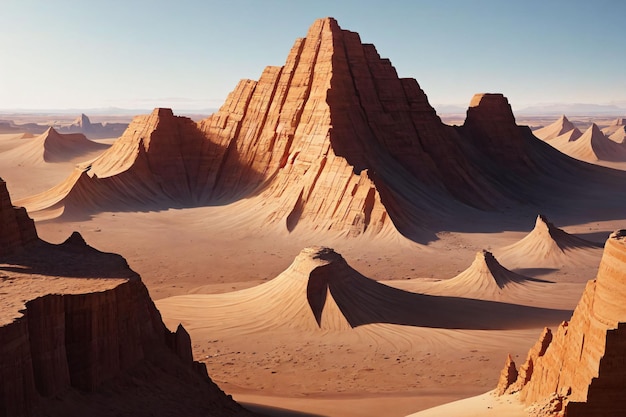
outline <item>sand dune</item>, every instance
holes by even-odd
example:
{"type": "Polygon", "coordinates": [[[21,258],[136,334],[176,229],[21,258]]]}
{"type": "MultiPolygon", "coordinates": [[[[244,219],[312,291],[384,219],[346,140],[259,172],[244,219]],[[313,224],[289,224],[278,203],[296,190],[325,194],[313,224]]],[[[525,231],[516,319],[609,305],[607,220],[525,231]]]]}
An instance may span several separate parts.
{"type": "MultiPolygon", "coordinates": [[[[432,296],[408,292],[387,286],[365,277],[350,267],[340,255],[328,248],[312,247],[303,250],[287,270],[271,281],[256,287],[227,294],[178,296],[158,301],[158,305],[168,322],[181,321],[188,329],[214,327],[236,327],[240,333],[255,332],[265,328],[285,327],[309,331],[325,330],[330,331],[343,331],[370,324],[382,323],[411,326],[456,329],[513,329],[532,328],[566,316],[568,311],[545,309],[458,297],[432,296]]],[[[512,274],[499,274],[499,280],[514,281],[512,274]]]]}
{"type": "Polygon", "coordinates": [[[605,136],[594,122],[583,134],[583,135],[574,141],[559,143],[552,141],[551,144],[564,153],[577,159],[589,162],[605,161],[614,162],[626,162],[626,147],[616,143],[605,136]]]}
{"type": "Polygon", "coordinates": [[[572,123],[568,120],[566,116],[562,115],[558,120],[547,126],[532,132],[537,137],[545,141],[551,141],[555,140],[560,141],[573,141],[582,136],[582,132],[572,123]]]}
{"type": "MultiPolygon", "coordinates": [[[[614,140],[612,136],[618,135],[614,137],[619,137],[624,135],[624,132],[626,128],[626,118],[618,118],[613,120],[609,125],[601,129],[602,133],[614,140]]],[[[615,140],[617,143],[622,141],[615,140]]]]}
{"type": "Polygon", "coordinates": [[[109,146],[98,143],[89,140],[81,133],[65,134],[58,133],[54,128],[48,128],[44,133],[32,139],[26,138],[23,144],[15,148],[0,155],[1,158],[8,158],[21,164],[32,165],[47,163],[66,162],[75,160],[78,158],[88,158],[106,150],[109,146]]]}
{"type": "Polygon", "coordinates": [[[545,216],[538,215],[534,229],[523,239],[511,245],[494,251],[503,264],[510,268],[559,268],[567,265],[598,264],[602,251],[602,245],[569,234],[550,223],[545,216]]]}

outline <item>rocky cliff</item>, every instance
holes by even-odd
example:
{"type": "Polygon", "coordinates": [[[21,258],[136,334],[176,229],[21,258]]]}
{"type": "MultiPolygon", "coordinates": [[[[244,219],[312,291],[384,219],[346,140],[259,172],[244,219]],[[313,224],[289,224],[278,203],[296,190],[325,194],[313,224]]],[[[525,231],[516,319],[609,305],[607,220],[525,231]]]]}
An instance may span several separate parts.
{"type": "Polygon", "coordinates": [[[626,232],[620,231],[612,234],[606,243],[603,256],[596,279],[589,282],[570,321],[562,323],[554,334],[546,329],[535,347],[530,351],[525,363],[520,369],[517,381],[509,385],[501,378],[499,391],[514,392],[519,391],[521,400],[528,404],[536,404],[542,415],[561,415],[569,417],[582,416],[591,417],[624,415],[626,411],[626,368],[624,364],[626,356],[626,263],[626,232]]]}
{"type": "Polygon", "coordinates": [[[37,239],[34,225],[22,210],[13,209],[4,189],[2,204],[2,225],[3,250],[0,254],[0,292],[3,296],[0,311],[0,416],[122,415],[157,416],[183,415],[222,416],[249,414],[223,393],[209,378],[203,365],[193,361],[189,336],[181,326],[174,334],[168,331],[139,276],[131,270],[121,256],[97,251],[87,245],[77,232],[61,245],[52,245],[37,239]]]}
{"type": "Polygon", "coordinates": [[[7,189],[6,182],[0,178],[0,256],[6,256],[20,251],[29,245],[38,240],[36,231],[33,220],[29,218],[25,209],[21,207],[15,207],[12,203],[7,189]]]}
{"type": "MultiPolygon", "coordinates": [[[[258,198],[253,213],[264,226],[276,225],[292,233],[297,228],[348,235],[377,234],[393,228],[410,237],[443,222],[478,214],[475,209],[500,211],[503,207],[558,205],[563,210],[603,187],[606,195],[622,195],[626,174],[614,172],[610,173],[571,160],[533,136],[529,128],[517,126],[508,101],[502,94],[478,94],[472,99],[464,126],[454,128],[443,124],[415,79],[400,78],[389,60],[381,58],[373,45],[363,43],[357,33],[342,29],[332,17],[316,20],[304,38],[295,41],[284,65],[266,67],[258,81],[241,80],[219,111],[198,123],[158,108],[150,115],[136,118],[117,142],[97,160],[49,192],[21,201],[38,219],[62,214],[142,206],[154,209],[207,204],[224,204],[245,198],[258,198]]],[[[616,198],[597,203],[617,211],[616,198]]]]}

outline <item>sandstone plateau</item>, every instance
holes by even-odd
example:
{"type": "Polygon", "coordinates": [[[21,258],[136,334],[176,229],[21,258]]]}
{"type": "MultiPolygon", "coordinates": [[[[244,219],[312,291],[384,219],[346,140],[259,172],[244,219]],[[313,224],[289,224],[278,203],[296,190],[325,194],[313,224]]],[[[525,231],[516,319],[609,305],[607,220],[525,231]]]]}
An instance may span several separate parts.
{"type": "Polygon", "coordinates": [[[193,361],[189,335],[181,325],[172,333],[166,329],[139,276],[131,270],[121,256],[99,251],[87,245],[79,234],[75,233],[62,244],[54,245],[38,240],[33,221],[27,217],[24,209],[13,207],[7,193],[5,182],[0,182],[0,291],[3,297],[0,318],[0,417],[81,415],[106,416],[114,415],[163,416],[187,415],[244,416],[250,414],[228,397],[209,379],[204,365],[193,361]]]}
{"type": "Polygon", "coordinates": [[[442,123],[415,79],[399,77],[388,59],[381,58],[372,44],[362,44],[359,34],[341,29],[333,18],[317,19],[305,37],[296,41],[283,67],[267,67],[258,81],[241,80],[219,111],[198,123],[187,118],[174,116],[169,109],[157,109],[149,116],[138,116],[114,145],[97,159],[77,169],[65,182],[42,194],[19,200],[36,219],[87,216],[91,213],[131,209],[148,210],[232,203],[246,198],[257,201],[253,214],[255,226],[292,232],[297,229],[354,236],[398,231],[415,240],[429,239],[446,224],[459,228],[459,213],[481,222],[481,210],[498,212],[504,207],[523,208],[519,204],[547,206],[567,212],[575,201],[592,198],[609,213],[614,213],[625,198],[626,175],[579,164],[536,139],[528,128],[517,126],[507,99],[501,94],[477,94],[471,101],[464,126],[453,128],[442,123]],[[600,189],[614,194],[612,199],[601,198],[600,189]]]}
{"type": "Polygon", "coordinates": [[[509,356],[498,385],[499,394],[519,392],[521,400],[528,405],[532,404],[539,415],[582,416],[588,417],[625,415],[626,411],[625,392],[626,373],[623,365],[626,352],[624,333],[626,318],[626,308],[623,301],[626,296],[626,256],[625,231],[619,231],[612,234],[607,241],[596,279],[589,282],[569,322],[564,322],[553,332],[546,328],[537,343],[530,351],[525,363],[517,370],[509,356]]]}

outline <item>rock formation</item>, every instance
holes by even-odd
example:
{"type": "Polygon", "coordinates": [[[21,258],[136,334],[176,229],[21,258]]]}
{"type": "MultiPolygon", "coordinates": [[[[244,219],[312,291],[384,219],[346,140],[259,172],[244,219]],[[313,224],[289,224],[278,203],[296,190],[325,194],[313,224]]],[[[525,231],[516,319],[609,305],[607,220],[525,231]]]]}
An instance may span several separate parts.
{"type": "Polygon", "coordinates": [[[92,123],[87,115],[82,114],[69,125],[55,126],[60,133],[81,133],[93,139],[100,138],[114,138],[120,136],[129,125],[126,123],[116,123],[112,122],[106,123],[92,123]]]}
{"type": "Polygon", "coordinates": [[[193,361],[189,336],[181,326],[174,334],[168,331],[138,275],[131,270],[121,256],[100,252],[88,246],[77,232],[62,245],[52,245],[37,239],[35,227],[23,210],[13,208],[6,192],[5,183],[1,183],[0,225],[2,244],[0,254],[0,292],[3,296],[0,311],[0,416],[122,415],[154,416],[177,415],[245,416],[249,414],[223,393],[208,377],[204,366],[193,361]]]}
{"type": "Polygon", "coordinates": [[[562,115],[557,121],[543,128],[533,131],[533,134],[537,137],[545,141],[557,140],[559,142],[565,142],[577,140],[583,133],[572,123],[568,120],[566,116],[562,115]]]}
{"type": "Polygon", "coordinates": [[[283,67],[267,67],[258,81],[241,80],[219,111],[196,124],[189,119],[174,116],[169,109],[156,109],[150,116],[137,117],[111,149],[51,192],[21,201],[36,218],[141,205],[152,209],[203,204],[226,204],[242,198],[258,198],[254,214],[264,226],[275,225],[292,233],[296,228],[346,235],[377,234],[393,228],[412,238],[441,221],[454,221],[461,213],[476,214],[475,209],[492,210],[524,204],[565,204],[563,200],[578,199],[599,184],[617,189],[626,184],[626,176],[617,172],[609,182],[605,173],[572,161],[535,138],[527,127],[518,127],[508,102],[502,94],[480,94],[473,97],[465,124],[457,129],[443,124],[415,79],[400,78],[388,59],[381,58],[373,45],[362,43],[358,34],[340,28],[333,18],[316,20],[304,38],[296,40],[283,67]],[[562,192],[563,184],[581,184],[562,192]]]}
{"type": "Polygon", "coordinates": [[[507,393],[519,391],[521,400],[527,404],[539,404],[545,415],[577,416],[594,417],[624,415],[626,411],[626,368],[624,364],[626,356],[626,277],[626,232],[619,231],[612,234],[606,243],[603,256],[596,279],[589,282],[569,322],[562,322],[552,337],[550,332],[544,331],[541,340],[529,353],[526,363],[521,367],[518,379],[506,389],[507,393]]]}
{"type": "Polygon", "coordinates": [[[13,206],[7,189],[6,183],[0,177],[0,256],[7,256],[21,251],[38,240],[37,234],[33,220],[29,218],[25,209],[21,207],[17,207],[13,206]]]}

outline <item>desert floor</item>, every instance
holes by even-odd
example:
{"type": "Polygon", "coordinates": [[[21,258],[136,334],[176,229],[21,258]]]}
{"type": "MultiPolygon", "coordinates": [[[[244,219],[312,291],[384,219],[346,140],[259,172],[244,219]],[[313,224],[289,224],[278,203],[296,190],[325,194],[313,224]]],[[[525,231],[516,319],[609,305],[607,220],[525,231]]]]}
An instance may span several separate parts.
{"type": "MultiPolygon", "coordinates": [[[[255,201],[241,201],[233,205],[138,212],[104,212],[79,220],[37,221],[38,236],[51,243],[60,243],[74,231],[80,232],[88,244],[102,251],[121,254],[142,278],[168,326],[174,329],[181,321],[191,335],[195,359],[206,363],[211,378],[233,398],[269,415],[370,416],[402,416],[473,396],[469,402],[452,404],[417,415],[489,415],[497,409],[500,416],[525,416],[522,406],[484,394],[494,388],[508,352],[520,364],[544,326],[556,326],[560,320],[551,317],[544,325],[516,326],[496,330],[474,329],[432,328],[375,323],[344,330],[296,329],[289,326],[289,317],[261,313],[265,299],[241,301],[246,297],[229,294],[266,284],[286,270],[303,248],[315,245],[333,247],[352,267],[367,277],[407,291],[433,292],[433,282],[454,277],[472,264],[477,252],[486,249],[498,256],[498,250],[523,238],[534,227],[535,217],[514,219],[515,228],[494,226],[493,230],[479,233],[440,232],[432,243],[422,246],[393,233],[374,240],[366,237],[349,238],[253,229],[248,217],[255,201]],[[229,315],[235,309],[246,315],[237,327],[229,315]]],[[[552,282],[539,288],[529,287],[529,306],[570,311],[574,308],[587,280],[594,278],[602,253],[601,249],[576,261],[554,268],[518,267],[518,272],[552,282]]],[[[26,140],[14,133],[0,135],[0,176],[5,180],[14,201],[51,187],[69,175],[78,160],[59,163],[27,162],[1,156],[26,140]]],[[[558,217],[549,219],[567,232],[602,243],[611,231],[626,227],[626,211],[623,218],[596,222],[568,220],[567,224],[559,223],[558,217]]]]}

